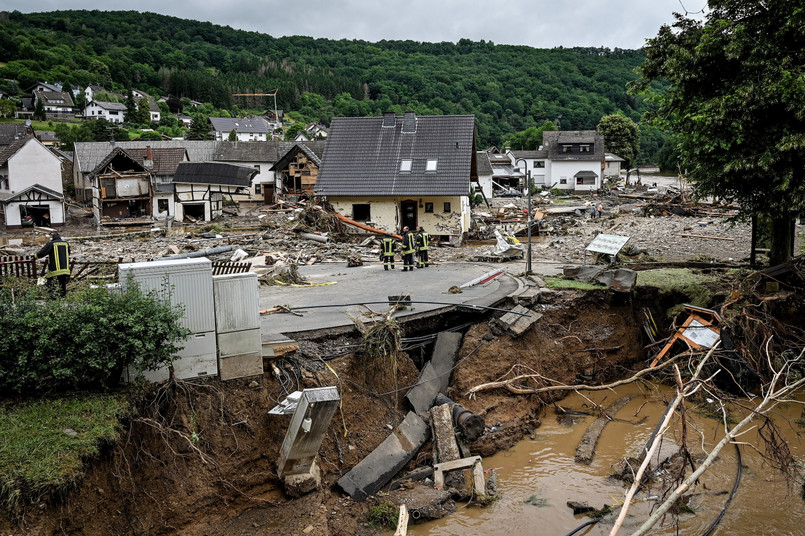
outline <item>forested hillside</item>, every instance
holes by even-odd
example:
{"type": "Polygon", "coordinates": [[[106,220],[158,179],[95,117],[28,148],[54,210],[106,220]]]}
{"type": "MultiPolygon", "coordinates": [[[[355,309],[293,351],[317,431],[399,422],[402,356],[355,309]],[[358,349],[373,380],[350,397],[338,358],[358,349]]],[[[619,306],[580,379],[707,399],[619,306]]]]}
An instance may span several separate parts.
{"type": "Polygon", "coordinates": [[[626,94],[625,83],[636,78],[633,69],[643,61],[643,51],[582,48],[548,50],[464,40],[454,43],[424,43],[409,41],[372,42],[291,37],[275,38],[267,35],[150,13],[130,11],[61,11],[25,14],[16,11],[0,15],[0,77],[18,80],[22,89],[38,81],[66,82],[75,87],[97,84],[120,91],[132,88],[211,103],[217,108],[272,108],[274,100],[263,97],[233,97],[233,93],[266,93],[278,88],[277,103],[280,109],[297,112],[302,119],[328,122],[332,116],[358,116],[413,109],[421,114],[475,114],[478,124],[479,146],[499,144],[510,134],[559,119],[561,129],[593,129],[603,115],[619,111],[638,122],[644,106],[640,97],[626,94]]]}

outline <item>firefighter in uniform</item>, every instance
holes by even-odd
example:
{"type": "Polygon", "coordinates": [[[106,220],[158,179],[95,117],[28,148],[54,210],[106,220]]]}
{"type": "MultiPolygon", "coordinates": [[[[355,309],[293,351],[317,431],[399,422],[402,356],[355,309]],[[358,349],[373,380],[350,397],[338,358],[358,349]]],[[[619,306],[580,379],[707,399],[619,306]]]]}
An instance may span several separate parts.
{"type": "Polygon", "coordinates": [[[403,227],[402,242],[402,249],[401,251],[403,259],[403,267],[402,271],[414,271],[414,254],[416,250],[416,237],[414,232],[411,232],[407,226],[403,227]]]}
{"type": "Polygon", "coordinates": [[[384,270],[395,269],[396,240],[394,238],[388,231],[381,241],[381,253],[380,257],[383,262],[384,270]]]}
{"type": "Polygon", "coordinates": [[[429,234],[424,230],[422,226],[418,226],[416,235],[417,251],[417,268],[424,268],[429,266],[428,249],[429,251],[429,234]]]}
{"type": "Polygon", "coordinates": [[[70,275],[69,255],[70,249],[69,244],[60,237],[59,233],[55,232],[51,234],[51,240],[37,252],[36,257],[39,258],[48,257],[47,285],[52,296],[55,296],[58,284],[58,290],[61,296],[66,296],[66,288],[70,275]]]}

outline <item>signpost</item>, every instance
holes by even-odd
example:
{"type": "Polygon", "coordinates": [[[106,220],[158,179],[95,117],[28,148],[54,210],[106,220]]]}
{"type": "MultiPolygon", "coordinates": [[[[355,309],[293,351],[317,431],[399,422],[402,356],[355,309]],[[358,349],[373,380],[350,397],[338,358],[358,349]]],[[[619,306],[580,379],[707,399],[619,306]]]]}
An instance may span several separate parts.
{"type": "Polygon", "coordinates": [[[584,263],[586,264],[586,252],[589,251],[597,253],[606,254],[611,256],[613,260],[630,239],[628,236],[612,235],[602,234],[596,236],[590,244],[585,249],[584,263]]]}

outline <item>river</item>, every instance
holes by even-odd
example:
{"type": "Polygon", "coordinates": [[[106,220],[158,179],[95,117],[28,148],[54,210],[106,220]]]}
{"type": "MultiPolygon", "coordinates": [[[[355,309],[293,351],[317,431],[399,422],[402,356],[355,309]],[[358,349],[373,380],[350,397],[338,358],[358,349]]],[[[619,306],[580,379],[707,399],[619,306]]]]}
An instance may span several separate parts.
{"type": "MultiPolygon", "coordinates": [[[[465,503],[458,503],[458,512],[442,519],[409,527],[411,535],[509,536],[525,534],[565,535],[591,518],[573,515],[566,501],[585,502],[597,508],[622,505],[626,489],[621,482],[608,478],[613,472],[612,467],[626,455],[633,455],[643,447],[674,393],[664,387],[644,394],[645,388],[633,385],[613,391],[585,395],[606,407],[621,396],[632,393],[636,397],[616,415],[617,420],[607,425],[598,443],[593,463],[587,466],[574,463],[575,450],[587,427],[595,417],[581,417],[569,425],[559,423],[553,409],[547,408],[542,424],[531,438],[522,441],[513,448],[483,460],[484,468],[497,470],[500,499],[487,508],[467,507],[465,503]]],[[[741,483],[734,498],[714,535],[752,534],[802,535],[805,508],[800,486],[791,486],[748,445],[741,448],[743,467],[741,483]]],[[[667,516],[665,526],[656,525],[650,534],[702,534],[718,515],[734,484],[737,472],[735,447],[729,445],[722,450],[718,460],[703,476],[690,503],[696,514],[680,514],[678,527],[667,516]]],[[[695,458],[714,443],[723,436],[723,423],[702,414],[689,403],[687,411],[694,427],[689,427],[689,447],[695,458]]],[[[788,404],[775,411],[775,418],[789,442],[793,454],[801,463],[805,447],[797,436],[804,429],[795,422],[802,414],[802,405],[788,404]]],[[[636,495],[620,534],[629,534],[638,527],[654,504],[657,488],[636,495]]],[[[576,533],[589,536],[609,534],[615,516],[609,516],[599,523],[576,533]]],[[[575,393],[559,402],[563,407],[582,410],[588,402],[575,393]]],[[[741,441],[759,445],[756,425],[741,441]]],[[[675,426],[673,434],[679,434],[679,426],[675,426]]]]}

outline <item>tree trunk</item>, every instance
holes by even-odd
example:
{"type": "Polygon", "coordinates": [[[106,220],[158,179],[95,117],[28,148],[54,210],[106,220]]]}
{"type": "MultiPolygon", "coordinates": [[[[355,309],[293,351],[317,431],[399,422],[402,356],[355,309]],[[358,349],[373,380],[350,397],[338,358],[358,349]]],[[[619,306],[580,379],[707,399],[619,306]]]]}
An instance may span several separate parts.
{"type": "Polygon", "coordinates": [[[770,266],[775,266],[789,261],[791,258],[792,247],[794,242],[794,233],[792,230],[792,219],[789,215],[788,217],[772,217],[771,222],[771,244],[769,256],[770,266]]]}

